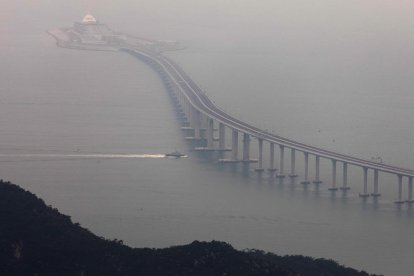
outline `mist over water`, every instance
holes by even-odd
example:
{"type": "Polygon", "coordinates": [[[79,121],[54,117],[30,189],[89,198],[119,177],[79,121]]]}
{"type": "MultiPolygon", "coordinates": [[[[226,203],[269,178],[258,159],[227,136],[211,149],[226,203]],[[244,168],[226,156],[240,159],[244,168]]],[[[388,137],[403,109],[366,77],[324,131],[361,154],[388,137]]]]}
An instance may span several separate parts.
{"type": "MultiPolygon", "coordinates": [[[[229,113],[269,131],[313,145],[368,159],[380,155],[385,163],[414,169],[413,88],[413,3],[409,1],[235,1],[86,1],[43,1],[3,1],[0,9],[0,176],[30,190],[98,235],[121,239],[131,246],[161,247],[201,240],[224,240],[239,248],[257,248],[281,254],[300,254],[334,259],[349,266],[387,275],[412,275],[414,270],[411,258],[413,221],[412,210],[404,206],[399,208],[392,203],[397,193],[397,177],[380,174],[380,191],[383,195],[378,203],[361,201],[357,196],[362,189],[362,171],[354,167],[349,170],[350,191],[345,197],[339,192],[333,197],[327,190],[330,184],[330,169],[328,161],[322,163],[322,185],[305,187],[288,179],[281,183],[242,174],[241,168],[220,167],[190,152],[160,80],[146,65],[125,54],[78,51],[58,48],[45,31],[54,27],[69,26],[89,11],[113,29],[150,38],[179,40],[187,49],[166,54],[180,64],[217,104],[229,113]],[[152,158],[122,158],[144,154],[160,156],[177,148],[191,156],[184,159],[152,158]]],[[[303,158],[297,153],[297,173],[303,174],[303,158]]],[[[257,156],[256,141],[252,140],[252,156],[257,156]]],[[[311,159],[310,174],[312,178],[314,165],[311,159]]],[[[371,174],[368,181],[372,192],[371,174]]]]}

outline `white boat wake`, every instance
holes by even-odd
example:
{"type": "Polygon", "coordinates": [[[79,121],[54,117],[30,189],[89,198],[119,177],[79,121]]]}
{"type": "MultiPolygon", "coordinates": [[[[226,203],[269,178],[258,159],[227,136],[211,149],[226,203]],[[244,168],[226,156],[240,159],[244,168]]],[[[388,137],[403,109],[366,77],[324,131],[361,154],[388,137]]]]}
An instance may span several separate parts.
{"type": "Polygon", "coordinates": [[[0,154],[0,158],[57,158],[89,158],[110,159],[108,158],[116,159],[114,158],[121,159],[130,159],[151,158],[164,158],[167,156],[164,154],[103,154],[99,153],[88,154],[84,153],[64,154],[39,154],[31,153],[29,154],[0,154]]]}

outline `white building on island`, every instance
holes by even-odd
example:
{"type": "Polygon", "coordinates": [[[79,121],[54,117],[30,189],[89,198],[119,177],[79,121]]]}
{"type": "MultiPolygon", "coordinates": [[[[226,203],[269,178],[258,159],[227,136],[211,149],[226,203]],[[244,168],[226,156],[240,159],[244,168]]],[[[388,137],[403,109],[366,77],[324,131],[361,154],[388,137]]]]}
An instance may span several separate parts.
{"type": "Polygon", "coordinates": [[[91,24],[95,23],[96,25],[97,21],[96,18],[92,15],[88,13],[88,14],[85,15],[82,21],[82,23],[93,23],[91,24]]]}
{"type": "Polygon", "coordinates": [[[81,40],[85,44],[106,44],[113,39],[114,34],[113,33],[106,24],[100,24],[97,20],[92,14],[88,13],[83,18],[81,22],[74,22],[73,30],[77,33],[81,40]]]}

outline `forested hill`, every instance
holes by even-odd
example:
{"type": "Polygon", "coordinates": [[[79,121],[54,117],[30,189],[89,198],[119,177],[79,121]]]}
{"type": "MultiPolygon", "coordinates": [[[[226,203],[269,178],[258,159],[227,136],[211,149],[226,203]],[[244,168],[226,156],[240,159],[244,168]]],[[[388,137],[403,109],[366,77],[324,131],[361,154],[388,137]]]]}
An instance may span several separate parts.
{"type": "Polygon", "coordinates": [[[196,275],[200,276],[209,275],[243,276],[266,275],[290,276],[311,275],[338,276],[369,275],[365,272],[343,267],[332,261],[299,256],[279,256],[259,251],[237,251],[227,244],[222,242],[200,242],[196,241],[188,245],[171,247],[164,249],[131,248],[124,245],[118,240],[113,241],[98,237],[86,229],[71,221],[70,217],[59,213],[56,209],[51,208],[33,194],[11,183],[0,181],[0,275],[159,275],[196,275]]]}

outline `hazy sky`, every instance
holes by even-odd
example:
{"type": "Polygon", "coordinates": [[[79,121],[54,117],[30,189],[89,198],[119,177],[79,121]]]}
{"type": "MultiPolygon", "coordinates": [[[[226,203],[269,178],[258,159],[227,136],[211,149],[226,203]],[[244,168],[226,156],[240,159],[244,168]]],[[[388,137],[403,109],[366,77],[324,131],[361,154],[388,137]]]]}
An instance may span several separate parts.
{"type": "Polygon", "coordinates": [[[80,16],[89,11],[104,21],[122,19],[125,23],[134,22],[141,22],[151,26],[157,21],[165,27],[177,26],[190,24],[208,29],[213,28],[217,32],[230,32],[229,37],[236,37],[251,32],[257,35],[273,32],[286,31],[291,33],[308,31],[309,35],[315,35],[321,37],[328,35],[334,30],[337,35],[345,39],[357,33],[363,34],[374,33],[378,34],[385,33],[396,36],[403,33],[411,33],[413,23],[412,14],[414,7],[414,1],[368,0],[321,0],[315,1],[303,0],[297,1],[263,0],[259,1],[227,0],[154,0],[150,1],[128,0],[97,0],[91,1],[69,0],[20,0],[16,1],[4,0],[0,2],[0,21],[3,28],[12,22],[20,21],[27,24],[33,20],[44,20],[58,18],[65,22],[76,15],[80,16]]]}
{"type": "Polygon", "coordinates": [[[368,0],[320,0],[316,1],[302,0],[263,0],[259,1],[247,0],[176,0],[172,1],[162,0],[91,0],[87,1],[75,0],[21,0],[17,1],[3,0],[0,4],[0,32],[3,42],[0,49],[9,50],[17,43],[13,37],[20,35],[44,35],[46,30],[51,28],[72,25],[73,21],[81,20],[85,13],[90,12],[114,29],[150,38],[178,40],[191,51],[249,53],[277,53],[281,57],[287,57],[323,74],[335,71],[339,77],[342,73],[356,79],[355,67],[359,73],[365,76],[363,82],[390,90],[399,89],[409,92],[414,88],[412,73],[414,62],[412,50],[414,46],[414,1],[368,0]]]}
{"type": "Polygon", "coordinates": [[[411,54],[414,44],[414,21],[412,13],[414,6],[414,1],[368,0],[320,0],[316,1],[302,0],[297,1],[265,0],[258,1],[248,0],[150,0],[91,0],[87,1],[75,0],[70,1],[66,0],[2,0],[0,4],[0,31],[3,35],[3,40],[9,39],[5,34],[18,33],[27,34],[40,33],[50,28],[71,25],[73,21],[80,20],[86,12],[91,12],[101,21],[109,24],[112,28],[152,38],[179,40],[191,48],[199,47],[212,50],[247,51],[274,51],[287,52],[307,58],[313,56],[330,56],[335,59],[341,57],[348,62],[362,61],[366,63],[374,62],[378,59],[385,60],[387,64],[398,67],[403,66],[401,72],[412,65],[406,62],[411,59],[411,54]]]}
{"type": "Polygon", "coordinates": [[[81,20],[85,13],[90,12],[114,29],[154,39],[168,39],[181,41],[190,51],[250,53],[276,53],[281,57],[286,57],[323,74],[335,71],[337,75],[350,74],[355,79],[355,68],[367,78],[364,82],[391,89],[400,89],[409,92],[414,88],[412,73],[414,62],[412,50],[414,46],[414,1],[368,0],[320,0],[316,1],[302,0],[283,1],[279,0],[176,0],[172,1],[162,0],[91,0],[87,1],[69,0],[1,0],[0,5],[0,32],[3,42],[0,46],[4,54],[18,43],[14,38],[19,35],[45,35],[45,31],[50,28],[73,25],[73,21],[81,20]]]}

